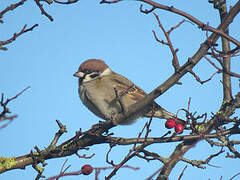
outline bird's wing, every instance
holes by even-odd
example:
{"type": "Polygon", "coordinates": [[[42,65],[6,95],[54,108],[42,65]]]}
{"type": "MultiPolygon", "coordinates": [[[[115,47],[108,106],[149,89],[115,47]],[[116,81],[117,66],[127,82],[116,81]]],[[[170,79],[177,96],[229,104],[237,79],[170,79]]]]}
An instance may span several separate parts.
{"type": "Polygon", "coordinates": [[[142,89],[138,87],[133,83],[129,80],[123,76],[119,74],[115,73],[114,72],[112,79],[115,83],[114,83],[116,87],[119,98],[123,96],[128,95],[132,100],[137,101],[141,99],[146,96],[146,94],[142,89]]]}

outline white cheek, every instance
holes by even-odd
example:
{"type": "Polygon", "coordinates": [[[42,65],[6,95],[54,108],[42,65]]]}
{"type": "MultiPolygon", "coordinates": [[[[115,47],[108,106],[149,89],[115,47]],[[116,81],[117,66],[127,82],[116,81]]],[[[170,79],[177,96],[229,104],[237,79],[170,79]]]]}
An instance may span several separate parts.
{"type": "Polygon", "coordinates": [[[109,68],[105,69],[101,74],[101,76],[108,75],[112,73],[112,70],[109,68]]]}
{"type": "Polygon", "coordinates": [[[83,82],[87,82],[93,80],[90,76],[92,74],[87,74],[83,80],[83,82]]]}

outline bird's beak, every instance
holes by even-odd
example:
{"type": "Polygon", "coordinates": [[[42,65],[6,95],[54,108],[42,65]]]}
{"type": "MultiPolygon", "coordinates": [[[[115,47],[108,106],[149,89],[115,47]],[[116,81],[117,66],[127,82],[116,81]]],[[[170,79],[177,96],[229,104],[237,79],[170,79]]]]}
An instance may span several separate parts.
{"type": "Polygon", "coordinates": [[[72,75],[75,77],[79,77],[80,78],[84,77],[84,73],[82,72],[77,72],[72,75]]]}

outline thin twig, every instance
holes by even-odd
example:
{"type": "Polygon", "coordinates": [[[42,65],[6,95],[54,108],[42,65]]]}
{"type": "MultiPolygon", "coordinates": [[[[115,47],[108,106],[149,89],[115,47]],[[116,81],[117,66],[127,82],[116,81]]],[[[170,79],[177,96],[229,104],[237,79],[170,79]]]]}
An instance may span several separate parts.
{"type": "Polygon", "coordinates": [[[36,4],[39,8],[41,12],[41,14],[46,16],[50,21],[53,21],[54,20],[52,16],[47,13],[42,6],[44,6],[38,1],[40,0],[34,0],[36,4]]]}
{"type": "Polygon", "coordinates": [[[58,124],[59,128],[58,132],[56,133],[54,138],[49,146],[49,148],[52,148],[52,146],[56,146],[56,144],[61,136],[62,134],[67,132],[66,126],[62,124],[59,120],[56,120],[57,124],[58,124]]]}
{"type": "Polygon", "coordinates": [[[155,39],[158,40],[158,42],[163,42],[163,44],[168,45],[170,49],[173,56],[172,63],[175,70],[176,73],[180,67],[178,58],[176,52],[177,54],[178,49],[174,49],[173,46],[172,42],[171,41],[169,36],[170,32],[171,32],[175,29],[179,27],[184,21],[180,22],[177,26],[172,27],[169,31],[166,31],[161,23],[157,14],[153,12],[154,15],[157,20],[159,26],[163,32],[167,40],[167,43],[163,41],[159,41],[158,39],[156,36],[155,32],[153,31],[155,39]]]}
{"type": "Polygon", "coordinates": [[[111,1],[103,0],[99,3],[101,4],[105,3],[110,4],[120,2],[122,0],[113,0],[111,1]]]}
{"type": "Polygon", "coordinates": [[[10,12],[8,11],[13,10],[21,5],[23,5],[26,0],[22,0],[17,3],[13,4],[11,4],[11,5],[7,7],[3,10],[0,12],[0,23],[4,23],[3,22],[1,19],[5,13],[10,12]]]}
{"type": "Polygon", "coordinates": [[[60,1],[56,0],[52,0],[56,3],[61,4],[72,4],[77,2],[79,0],[68,0],[65,2],[60,1]]]}
{"type": "Polygon", "coordinates": [[[236,177],[240,175],[240,172],[234,175],[234,176],[229,179],[230,180],[232,180],[236,177]]]}
{"type": "Polygon", "coordinates": [[[0,41],[0,49],[3,50],[7,50],[7,48],[5,47],[1,47],[4,45],[11,43],[15,40],[17,39],[15,38],[17,38],[21,35],[29,31],[32,31],[36,26],[37,28],[38,24],[36,24],[31,27],[26,29],[27,25],[24,25],[24,26],[20,32],[18,33],[14,33],[14,35],[9,39],[4,41],[0,41]]]}
{"type": "Polygon", "coordinates": [[[5,124],[1,126],[0,125],[0,129],[5,128],[10,122],[17,117],[17,115],[7,116],[6,115],[6,114],[11,113],[8,107],[7,106],[8,103],[17,98],[25,91],[31,87],[29,86],[27,87],[13,97],[11,98],[7,98],[6,102],[5,100],[4,102],[4,93],[2,93],[0,102],[0,106],[4,109],[3,110],[0,114],[0,121],[4,121],[7,120],[9,121],[5,124]]]}
{"type": "Polygon", "coordinates": [[[179,180],[182,178],[183,174],[185,171],[187,167],[187,165],[186,165],[179,176],[178,179],[179,180]]]}

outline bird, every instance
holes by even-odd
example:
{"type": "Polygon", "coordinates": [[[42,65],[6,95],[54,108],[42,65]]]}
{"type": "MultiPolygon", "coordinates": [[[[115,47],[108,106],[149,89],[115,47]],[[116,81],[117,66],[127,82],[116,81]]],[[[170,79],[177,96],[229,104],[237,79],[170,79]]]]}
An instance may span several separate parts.
{"type": "Polygon", "coordinates": [[[167,119],[172,118],[176,119],[175,115],[169,112],[154,101],[154,110],[151,110],[148,112],[141,111],[141,113],[121,120],[115,118],[118,114],[127,112],[130,106],[134,104],[146,96],[147,94],[146,92],[137,86],[131,81],[127,78],[113,71],[103,60],[99,59],[88,59],[81,63],[77,71],[72,75],[78,78],[78,90],[79,96],[83,104],[93,113],[97,116],[103,119],[108,121],[112,121],[114,125],[125,125],[132,124],[136,120],[141,117],[155,117],[163,119],[167,119]]]}

